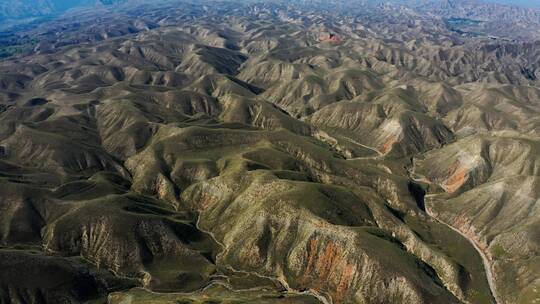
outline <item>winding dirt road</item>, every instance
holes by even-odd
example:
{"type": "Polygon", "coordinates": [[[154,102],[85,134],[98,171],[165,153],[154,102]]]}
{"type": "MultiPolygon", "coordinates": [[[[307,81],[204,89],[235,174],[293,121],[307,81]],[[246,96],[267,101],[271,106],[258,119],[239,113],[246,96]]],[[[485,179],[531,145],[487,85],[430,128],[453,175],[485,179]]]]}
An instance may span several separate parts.
{"type": "Polygon", "coordinates": [[[471,243],[476,250],[479,254],[482,259],[484,266],[486,274],[486,278],[492,295],[496,304],[503,304],[504,302],[500,300],[496,291],[496,286],[494,281],[494,277],[492,271],[490,261],[484,252],[479,246],[476,241],[470,238],[463,233],[459,230],[439,219],[433,214],[430,208],[426,208],[426,213],[432,218],[456,232],[466,239],[470,243],[471,243]]]}

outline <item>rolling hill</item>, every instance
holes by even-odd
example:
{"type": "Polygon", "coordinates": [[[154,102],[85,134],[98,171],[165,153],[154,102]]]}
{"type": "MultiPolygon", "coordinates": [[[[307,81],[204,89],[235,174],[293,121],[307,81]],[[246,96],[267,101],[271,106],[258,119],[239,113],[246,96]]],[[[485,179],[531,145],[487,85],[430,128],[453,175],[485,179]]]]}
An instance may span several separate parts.
{"type": "MultiPolygon", "coordinates": [[[[32,27],[16,30],[16,36],[35,38],[30,49],[0,60],[0,267],[0,303],[464,303],[529,304],[540,300],[539,176],[540,122],[539,55],[536,27],[505,25],[535,11],[464,1],[392,3],[248,1],[179,1],[75,11],[32,27]],[[473,35],[448,23],[447,17],[469,9],[483,22],[458,26],[482,27],[473,35]],[[508,19],[495,26],[501,13],[508,19]],[[505,38],[508,33],[520,33],[513,39],[505,38]]],[[[60,10],[53,2],[44,2],[28,14],[60,10]]]]}

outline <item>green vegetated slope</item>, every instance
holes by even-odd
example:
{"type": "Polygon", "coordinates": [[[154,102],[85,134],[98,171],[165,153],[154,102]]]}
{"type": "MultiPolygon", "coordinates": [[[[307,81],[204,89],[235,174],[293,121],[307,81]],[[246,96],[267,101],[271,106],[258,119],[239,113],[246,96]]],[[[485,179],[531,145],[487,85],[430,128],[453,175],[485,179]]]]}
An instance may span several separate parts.
{"type": "MultiPolygon", "coordinates": [[[[396,40],[380,40],[376,32],[340,25],[336,16],[322,19],[307,8],[288,10],[275,4],[237,5],[225,3],[207,8],[194,4],[148,7],[138,19],[114,14],[100,22],[48,41],[48,47],[25,57],[0,62],[0,253],[1,257],[0,298],[7,303],[81,303],[86,302],[137,303],[495,303],[529,303],[538,297],[538,197],[537,172],[538,92],[533,81],[513,69],[523,54],[508,58],[499,65],[497,55],[487,50],[473,55],[463,49],[477,47],[477,40],[449,46],[438,40],[428,40],[410,49],[402,38],[433,25],[388,26],[387,34],[396,40]],[[434,50],[444,44],[454,65],[444,67],[434,50]],[[330,30],[340,33],[338,42],[320,41],[321,32],[330,30]],[[140,26],[127,35],[111,24],[140,26]],[[78,32],[85,45],[72,41],[78,32]]],[[[458,39],[452,33],[439,28],[441,40],[458,39]]],[[[68,19],[46,25],[54,28],[74,21],[68,19]]],[[[380,31],[381,23],[365,23],[380,31]]],[[[90,23],[83,14],[77,22],[90,23]]]]}

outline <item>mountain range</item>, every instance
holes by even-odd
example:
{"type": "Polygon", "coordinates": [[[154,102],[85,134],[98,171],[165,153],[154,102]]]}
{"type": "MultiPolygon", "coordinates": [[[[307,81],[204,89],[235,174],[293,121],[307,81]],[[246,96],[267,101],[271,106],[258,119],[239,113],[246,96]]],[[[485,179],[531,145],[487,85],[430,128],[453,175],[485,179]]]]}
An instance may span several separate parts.
{"type": "Polygon", "coordinates": [[[0,3],[0,21],[36,17],[41,17],[61,14],[67,10],[82,7],[90,7],[98,5],[110,5],[125,2],[122,0],[35,0],[31,1],[21,0],[2,0],[0,3]]]}
{"type": "Polygon", "coordinates": [[[90,7],[1,33],[0,45],[4,53],[0,63],[0,303],[199,303],[309,303],[528,304],[540,302],[540,29],[537,10],[464,1],[257,1],[172,0],[164,2],[90,7]]]}

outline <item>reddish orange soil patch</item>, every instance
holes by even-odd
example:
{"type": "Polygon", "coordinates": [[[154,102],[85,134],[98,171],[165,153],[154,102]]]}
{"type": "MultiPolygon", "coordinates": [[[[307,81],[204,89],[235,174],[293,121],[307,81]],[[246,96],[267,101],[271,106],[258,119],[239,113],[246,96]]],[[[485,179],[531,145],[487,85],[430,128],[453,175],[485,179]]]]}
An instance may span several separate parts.
{"type": "Polygon", "coordinates": [[[356,263],[349,262],[344,251],[335,242],[330,241],[323,245],[325,248],[319,248],[319,241],[314,237],[309,240],[307,247],[307,251],[306,268],[304,276],[301,280],[303,283],[316,290],[323,290],[329,293],[335,303],[341,303],[346,296],[348,291],[353,283],[357,268],[356,263]]]}
{"type": "Polygon", "coordinates": [[[318,259],[316,266],[316,271],[321,279],[327,279],[331,272],[338,252],[338,248],[336,246],[333,242],[327,242],[323,255],[323,256],[318,259]]]}
{"type": "Polygon", "coordinates": [[[381,153],[386,154],[391,151],[391,150],[396,142],[398,141],[398,137],[396,136],[394,136],[392,137],[386,141],[380,149],[381,153]]]}
{"type": "Polygon", "coordinates": [[[318,38],[322,42],[326,42],[339,43],[341,41],[337,35],[333,34],[327,34],[329,35],[324,35],[318,38]]]}
{"type": "Polygon", "coordinates": [[[344,295],[346,291],[350,288],[351,284],[357,269],[355,265],[347,263],[344,267],[344,268],[341,274],[337,290],[337,295],[335,296],[344,295]]]}
{"type": "Polygon", "coordinates": [[[452,193],[459,189],[469,178],[469,168],[462,166],[459,160],[456,160],[453,165],[449,168],[448,173],[449,177],[445,180],[443,184],[441,185],[446,192],[452,193]]]}
{"type": "Polygon", "coordinates": [[[203,192],[199,198],[199,208],[198,206],[199,211],[203,211],[205,210],[212,204],[216,201],[216,197],[215,196],[210,194],[207,192],[203,192]]]}

